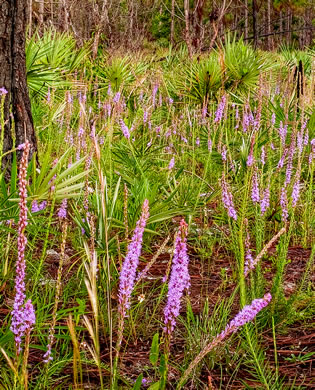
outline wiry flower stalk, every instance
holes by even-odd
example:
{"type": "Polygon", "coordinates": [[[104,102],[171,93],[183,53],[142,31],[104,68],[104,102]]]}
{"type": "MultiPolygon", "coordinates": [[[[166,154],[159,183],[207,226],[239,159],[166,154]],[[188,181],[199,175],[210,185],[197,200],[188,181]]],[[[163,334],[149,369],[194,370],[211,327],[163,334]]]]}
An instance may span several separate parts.
{"type": "Polygon", "coordinates": [[[182,295],[185,289],[189,290],[190,284],[190,278],[188,269],[189,259],[187,252],[187,240],[188,226],[184,220],[182,219],[180,223],[180,228],[175,240],[175,246],[174,255],[172,263],[172,269],[168,289],[168,298],[166,306],[164,310],[164,332],[170,335],[175,327],[176,321],[180,311],[182,295]]]}
{"type": "Polygon", "coordinates": [[[258,263],[267,252],[270,247],[277,241],[282,234],[286,232],[286,227],[283,227],[264,247],[254,260],[252,260],[249,267],[247,267],[244,273],[246,277],[250,271],[254,269],[258,263]]]}
{"type": "Polygon", "coordinates": [[[214,121],[215,123],[219,123],[222,120],[225,108],[226,102],[226,95],[223,95],[222,99],[221,100],[215,113],[215,117],[214,121]]]}
{"type": "Polygon", "coordinates": [[[62,282],[62,277],[63,265],[65,256],[65,252],[67,233],[67,227],[68,225],[65,219],[62,226],[62,241],[61,245],[59,265],[58,269],[56,286],[55,299],[53,311],[52,316],[52,322],[49,331],[47,350],[43,357],[44,357],[44,363],[48,363],[53,359],[51,351],[54,340],[54,334],[56,322],[56,318],[58,306],[60,298],[62,282]]]}
{"type": "Polygon", "coordinates": [[[261,215],[263,216],[269,207],[270,205],[270,182],[265,189],[263,193],[262,197],[260,201],[261,215]]]}
{"type": "Polygon", "coordinates": [[[125,259],[119,277],[119,304],[118,311],[119,315],[118,324],[118,332],[116,348],[116,355],[114,365],[112,383],[114,389],[116,387],[117,375],[117,367],[120,349],[123,336],[124,322],[127,312],[130,307],[130,299],[132,291],[133,290],[136,277],[136,273],[139,262],[142,246],[143,232],[149,216],[149,204],[148,200],[145,200],[142,207],[142,213],[140,218],[137,223],[133,236],[129,245],[125,259]]]}
{"type": "Polygon", "coordinates": [[[222,193],[222,198],[223,204],[227,211],[228,211],[228,215],[235,220],[237,220],[237,215],[236,211],[234,207],[233,198],[231,193],[226,182],[225,183],[225,178],[223,174],[221,181],[222,193]]]}
{"type": "Polygon", "coordinates": [[[214,338],[196,357],[190,364],[178,384],[176,389],[180,389],[186,381],[195,367],[199,364],[202,359],[228,336],[236,332],[240,327],[253,320],[261,310],[267,306],[270,302],[272,297],[270,293],[268,293],[262,298],[253,300],[251,304],[243,307],[243,308],[226,327],[223,331],[214,338]]]}
{"type": "Polygon", "coordinates": [[[280,205],[282,210],[282,218],[284,222],[286,222],[289,214],[288,213],[288,208],[287,191],[286,186],[283,186],[281,189],[280,201],[280,205]]]}
{"type": "Polygon", "coordinates": [[[248,222],[246,218],[244,221],[246,225],[246,230],[247,232],[245,242],[246,253],[245,255],[244,274],[246,275],[250,269],[254,268],[253,267],[252,265],[254,261],[250,247],[250,236],[248,230],[248,222]]]}
{"type": "Polygon", "coordinates": [[[25,252],[27,241],[25,234],[25,229],[27,225],[27,183],[26,177],[27,173],[28,158],[30,149],[30,143],[26,140],[24,144],[20,145],[20,149],[24,148],[19,170],[19,193],[20,199],[19,206],[20,210],[18,228],[18,259],[16,265],[15,294],[14,304],[12,312],[12,318],[11,329],[15,336],[15,342],[18,355],[21,351],[21,345],[22,337],[31,330],[31,328],[35,323],[35,315],[33,306],[30,299],[25,304],[25,273],[26,269],[25,256],[25,252]]]}
{"type": "Polygon", "coordinates": [[[252,179],[252,189],[251,196],[253,203],[259,203],[260,201],[260,194],[259,189],[258,178],[257,169],[255,169],[252,179]]]}

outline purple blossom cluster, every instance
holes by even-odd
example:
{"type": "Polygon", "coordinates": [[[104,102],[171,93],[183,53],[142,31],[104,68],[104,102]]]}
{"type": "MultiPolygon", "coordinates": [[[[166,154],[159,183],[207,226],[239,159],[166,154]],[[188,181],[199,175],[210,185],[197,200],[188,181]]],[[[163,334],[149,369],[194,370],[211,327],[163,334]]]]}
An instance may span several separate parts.
{"type": "Polygon", "coordinates": [[[287,130],[288,126],[287,125],[283,125],[283,123],[284,122],[280,121],[279,134],[282,146],[286,145],[285,144],[286,137],[287,133],[287,130]]]}
{"type": "Polygon", "coordinates": [[[270,205],[270,184],[268,184],[268,185],[263,192],[263,193],[262,197],[260,201],[261,215],[263,216],[269,207],[270,205]]]}
{"type": "Polygon", "coordinates": [[[61,219],[66,219],[67,217],[67,198],[64,198],[58,211],[58,217],[61,219]]]}
{"type": "Polygon", "coordinates": [[[4,96],[9,92],[3,87],[1,87],[0,90],[0,96],[4,96]]]}
{"type": "Polygon", "coordinates": [[[22,338],[26,333],[30,331],[35,322],[35,312],[31,300],[25,301],[26,297],[25,290],[25,273],[26,269],[25,256],[25,252],[27,241],[25,234],[25,229],[27,225],[27,178],[26,180],[28,159],[30,148],[30,144],[27,140],[23,145],[24,148],[19,170],[19,194],[20,198],[19,205],[20,209],[18,227],[18,240],[17,244],[18,248],[18,257],[16,265],[15,292],[15,296],[12,314],[11,330],[14,334],[17,351],[18,355],[21,350],[21,346],[22,338]]]}
{"type": "Polygon", "coordinates": [[[173,156],[169,163],[168,168],[169,172],[170,171],[174,168],[175,164],[175,159],[173,156]]]}
{"type": "Polygon", "coordinates": [[[221,181],[222,194],[222,198],[223,204],[227,211],[229,216],[235,220],[237,220],[237,213],[234,206],[232,194],[228,187],[223,174],[221,181]]]}
{"type": "Polygon", "coordinates": [[[120,273],[119,280],[119,311],[122,318],[126,317],[126,313],[130,306],[130,298],[134,285],[136,276],[136,272],[139,262],[139,258],[141,253],[142,245],[143,234],[149,215],[149,204],[148,200],[145,200],[142,207],[142,213],[140,218],[137,223],[133,236],[129,245],[125,259],[120,273]]]}
{"type": "Polygon", "coordinates": [[[266,293],[263,298],[253,300],[251,304],[243,307],[243,308],[217,337],[221,339],[225,338],[228,334],[234,333],[242,326],[251,321],[256,317],[259,312],[269,304],[272,298],[271,293],[266,293]]]}
{"type": "Polygon", "coordinates": [[[190,284],[190,278],[188,269],[189,259],[187,252],[187,242],[188,226],[182,218],[180,225],[179,230],[176,236],[174,254],[172,262],[172,268],[168,288],[167,304],[164,309],[164,323],[165,325],[164,330],[166,334],[171,334],[176,324],[176,319],[179,315],[183,293],[185,289],[189,290],[190,284]]]}
{"type": "Polygon", "coordinates": [[[300,188],[301,186],[300,181],[298,173],[294,183],[292,191],[292,196],[291,194],[292,200],[292,206],[295,207],[296,207],[300,194],[300,188]]]}
{"type": "Polygon", "coordinates": [[[33,213],[38,212],[43,210],[45,209],[47,205],[47,201],[44,201],[39,204],[36,199],[32,202],[31,211],[33,213]]]}
{"type": "Polygon", "coordinates": [[[224,113],[226,102],[226,95],[223,95],[222,99],[221,100],[215,113],[215,116],[214,123],[218,123],[222,120],[224,113]]]}
{"type": "Polygon", "coordinates": [[[258,180],[258,176],[257,169],[255,169],[252,179],[252,187],[251,196],[253,203],[259,203],[260,201],[260,196],[258,180]]]}
{"type": "Polygon", "coordinates": [[[128,127],[123,120],[124,119],[120,119],[120,123],[121,129],[125,138],[128,139],[130,139],[130,132],[128,127]]]}

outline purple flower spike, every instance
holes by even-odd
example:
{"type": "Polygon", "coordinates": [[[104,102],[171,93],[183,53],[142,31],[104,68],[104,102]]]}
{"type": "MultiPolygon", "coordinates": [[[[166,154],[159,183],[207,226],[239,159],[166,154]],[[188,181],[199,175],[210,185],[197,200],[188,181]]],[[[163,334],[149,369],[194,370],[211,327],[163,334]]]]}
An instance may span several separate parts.
{"type": "Polygon", "coordinates": [[[215,113],[215,117],[214,121],[215,123],[219,123],[222,120],[226,103],[226,95],[223,95],[223,96],[219,104],[216,112],[215,113]]]}
{"type": "Polygon", "coordinates": [[[188,269],[189,259],[187,252],[187,246],[186,242],[187,240],[188,226],[184,220],[182,219],[180,223],[180,228],[175,240],[175,247],[171,273],[168,288],[168,299],[164,311],[164,323],[165,325],[164,330],[166,334],[171,334],[176,324],[176,319],[180,313],[181,301],[182,296],[185,289],[189,290],[190,284],[190,278],[188,269]]]}
{"type": "Polygon", "coordinates": [[[122,130],[123,134],[127,140],[128,139],[130,138],[130,132],[128,127],[122,119],[120,119],[121,130],[122,130]]]}
{"type": "Polygon", "coordinates": [[[231,193],[226,182],[224,176],[223,176],[221,181],[222,193],[222,198],[223,204],[227,211],[228,211],[228,215],[235,220],[237,220],[237,215],[236,211],[234,207],[233,198],[231,193]]]}
{"type": "Polygon", "coordinates": [[[251,304],[243,307],[243,308],[226,327],[225,329],[218,337],[222,339],[226,337],[228,334],[235,333],[240,327],[253,320],[261,310],[269,304],[272,298],[271,294],[267,293],[263,298],[253,300],[251,304]]]}
{"type": "Polygon", "coordinates": [[[175,159],[173,156],[169,163],[168,168],[168,170],[172,170],[174,168],[175,164],[175,159]]]}
{"type": "Polygon", "coordinates": [[[255,170],[255,171],[252,178],[252,191],[251,196],[253,203],[259,203],[260,201],[260,195],[259,190],[258,177],[257,170],[255,170]]]}
{"type": "Polygon", "coordinates": [[[295,207],[296,207],[300,194],[300,183],[299,178],[297,178],[293,186],[292,193],[292,206],[295,207]]]}
{"type": "Polygon", "coordinates": [[[63,199],[61,206],[59,209],[58,213],[58,217],[62,219],[68,218],[67,217],[67,199],[65,199],[67,198],[63,199]]]}
{"type": "Polygon", "coordinates": [[[262,198],[260,202],[261,214],[263,216],[268,208],[269,208],[270,204],[270,185],[268,185],[264,191],[263,194],[262,198]]]}
{"type": "Polygon", "coordinates": [[[30,148],[30,143],[26,140],[23,147],[23,153],[19,169],[19,194],[20,198],[19,205],[20,209],[18,227],[18,240],[17,244],[18,248],[18,257],[16,265],[15,294],[14,303],[12,313],[11,331],[14,333],[16,346],[18,355],[21,351],[21,346],[22,338],[31,328],[35,322],[35,315],[33,306],[30,300],[25,303],[26,296],[25,293],[25,275],[26,271],[25,252],[27,241],[25,234],[25,229],[27,225],[27,178],[26,180],[28,159],[30,148]]]}
{"type": "Polygon", "coordinates": [[[119,311],[122,318],[126,317],[126,313],[130,306],[130,299],[133,288],[135,282],[136,272],[138,265],[142,247],[142,242],[144,229],[146,225],[147,220],[149,216],[149,204],[148,200],[145,200],[142,207],[142,213],[140,218],[137,223],[131,242],[128,246],[128,250],[120,273],[119,280],[119,311]]]}
{"type": "Polygon", "coordinates": [[[0,90],[0,96],[4,96],[9,92],[3,87],[1,87],[0,90]]]}

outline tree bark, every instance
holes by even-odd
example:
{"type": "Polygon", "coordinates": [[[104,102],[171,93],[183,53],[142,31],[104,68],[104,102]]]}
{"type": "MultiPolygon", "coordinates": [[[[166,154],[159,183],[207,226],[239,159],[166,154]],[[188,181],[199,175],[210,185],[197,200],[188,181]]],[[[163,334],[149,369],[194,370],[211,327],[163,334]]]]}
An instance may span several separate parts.
{"type": "Polygon", "coordinates": [[[44,21],[44,0],[39,0],[38,18],[39,22],[39,28],[41,29],[43,25],[44,21]]]}
{"type": "Polygon", "coordinates": [[[189,0],[184,0],[184,5],[185,23],[185,31],[184,35],[186,44],[188,49],[188,53],[190,58],[192,57],[191,36],[190,38],[190,21],[189,4],[189,0]]]}
{"type": "Polygon", "coordinates": [[[267,34],[269,34],[268,39],[267,37],[268,46],[268,50],[272,50],[272,39],[270,35],[271,33],[271,0],[268,0],[267,3],[267,34]]]}
{"type": "Polygon", "coordinates": [[[171,7],[171,23],[170,36],[171,44],[174,45],[174,41],[175,21],[175,0],[172,0],[171,7]]]}
{"type": "Polygon", "coordinates": [[[249,34],[248,33],[249,29],[248,31],[248,2],[249,1],[245,0],[245,12],[244,16],[245,20],[245,37],[243,38],[247,39],[249,34]]]}
{"type": "Polygon", "coordinates": [[[103,0],[103,3],[100,18],[95,30],[95,35],[92,50],[92,54],[94,59],[96,58],[100,37],[101,32],[103,28],[103,24],[104,24],[106,20],[108,23],[108,17],[107,0],[103,0]]]}
{"type": "Polygon", "coordinates": [[[252,3],[252,11],[253,27],[254,45],[255,48],[257,48],[258,41],[257,26],[257,11],[256,0],[253,0],[252,3]]]}
{"type": "MultiPolygon", "coordinates": [[[[1,69],[0,76],[0,86],[5,88],[8,92],[5,99],[4,112],[5,123],[3,152],[9,151],[13,145],[13,137],[15,138],[15,146],[24,143],[26,139],[31,143],[31,154],[37,150],[37,144],[31,112],[31,105],[26,81],[25,44],[26,27],[29,16],[29,7],[30,3],[23,0],[2,0],[0,7],[0,65],[1,69]],[[14,122],[14,127],[10,117],[10,110],[12,110],[14,122]],[[12,138],[12,129],[14,128],[14,133],[12,138]]],[[[9,162],[8,158],[3,162],[9,162]]]]}

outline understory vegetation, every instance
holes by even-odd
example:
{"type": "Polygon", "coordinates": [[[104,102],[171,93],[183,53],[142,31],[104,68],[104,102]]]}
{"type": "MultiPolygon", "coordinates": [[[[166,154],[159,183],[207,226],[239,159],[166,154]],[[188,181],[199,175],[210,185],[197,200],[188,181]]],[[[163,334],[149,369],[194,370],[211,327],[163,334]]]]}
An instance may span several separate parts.
{"type": "Polygon", "coordinates": [[[90,45],[78,48],[72,35],[48,31],[41,37],[35,34],[27,43],[27,76],[39,151],[28,160],[28,143],[10,152],[11,161],[0,177],[0,242],[2,257],[0,264],[0,389],[264,389],[306,389],[314,386],[314,252],[314,169],[315,165],[314,50],[297,51],[284,46],[272,54],[257,50],[229,34],[213,51],[190,58],[184,45],[175,49],[157,48],[154,52],[104,52],[92,61],[90,45]],[[16,330],[12,322],[20,309],[25,328],[16,330]],[[20,291],[22,302],[17,306],[16,294],[20,291]]]}

